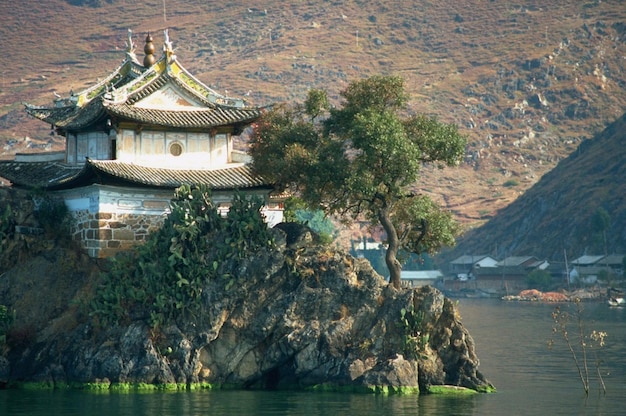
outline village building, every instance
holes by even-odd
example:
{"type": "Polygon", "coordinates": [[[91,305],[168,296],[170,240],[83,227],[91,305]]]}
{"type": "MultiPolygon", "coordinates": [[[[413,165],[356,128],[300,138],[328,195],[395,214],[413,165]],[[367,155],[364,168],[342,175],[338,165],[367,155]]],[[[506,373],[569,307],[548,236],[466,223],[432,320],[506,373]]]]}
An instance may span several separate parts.
{"type": "Polygon", "coordinates": [[[441,286],[444,280],[444,276],[442,272],[438,270],[431,270],[415,271],[401,270],[401,285],[405,287],[420,287],[428,285],[437,286],[441,286]]]}
{"type": "Polygon", "coordinates": [[[488,287],[495,287],[500,286],[506,290],[514,292],[528,288],[527,278],[530,273],[537,270],[545,270],[549,267],[549,263],[545,260],[540,260],[533,256],[510,256],[498,262],[495,268],[480,270],[476,277],[481,286],[488,287]]]}
{"type": "Polygon", "coordinates": [[[451,261],[449,265],[449,270],[454,276],[456,278],[460,280],[467,280],[473,277],[476,271],[483,268],[491,268],[495,267],[499,261],[487,255],[463,255],[451,261]]]}
{"type": "Polygon", "coordinates": [[[103,258],[124,250],[145,239],[148,233],[160,227],[168,210],[174,189],[184,184],[209,186],[213,200],[223,211],[227,211],[234,192],[256,195],[265,199],[264,215],[270,226],[282,221],[282,202],[271,197],[273,186],[252,171],[247,154],[233,149],[233,136],[239,135],[262,115],[262,108],[247,106],[244,100],[224,96],[198,80],[181,65],[176,56],[166,30],[162,56],[157,59],[152,35],[146,37],[143,63],[137,58],[131,32],[129,31],[125,59],[113,72],[91,87],[79,92],[71,92],[67,98],[57,98],[52,106],[36,106],[25,104],[28,114],[51,125],[52,133],[65,137],[65,152],[17,155],[14,160],[0,162],[0,176],[9,180],[14,187],[42,190],[64,200],[73,218],[72,235],[94,258],[103,258]]]}
{"type": "Polygon", "coordinates": [[[536,270],[548,270],[550,263],[545,260],[540,260],[532,256],[511,256],[499,261],[489,256],[483,255],[463,255],[449,262],[449,271],[448,276],[443,283],[443,288],[447,293],[456,294],[473,294],[492,295],[498,293],[515,293],[528,287],[527,279],[529,274],[536,270]]]}
{"type": "Polygon", "coordinates": [[[575,259],[570,263],[569,282],[575,284],[580,283],[589,285],[595,283],[600,279],[604,278],[612,281],[623,279],[623,265],[624,255],[620,254],[613,254],[609,255],[584,255],[575,259]]]}

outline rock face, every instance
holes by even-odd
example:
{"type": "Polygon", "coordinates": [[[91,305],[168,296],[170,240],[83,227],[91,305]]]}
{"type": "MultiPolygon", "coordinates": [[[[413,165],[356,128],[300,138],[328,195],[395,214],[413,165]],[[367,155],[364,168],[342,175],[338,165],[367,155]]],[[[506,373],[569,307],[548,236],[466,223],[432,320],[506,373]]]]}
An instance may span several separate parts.
{"type": "Polygon", "coordinates": [[[35,343],[9,350],[9,382],[32,381],[56,384],[77,382],[175,384],[205,383],[213,386],[268,389],[325,387],[352,390],[401,392],[423,390],[432,385],[449,384],[487,392],[493,388],[479,371],[472,338],[459,320],[455,305],[432,287],[394,290],[363,260],[357,260],[340,251],[317,245],[300,230],[296,239],[281,230],[275,229],[279,249],[247,259],[234,273],[238,282],[226,291],[224,281],[214,280],[203,289],[204,314],[179,320],[176,324],[152,330],[145,321],[139,320],[109,329],[96,328],[88,321],[78,323],[66,331],[41,330],[35,343]]]}

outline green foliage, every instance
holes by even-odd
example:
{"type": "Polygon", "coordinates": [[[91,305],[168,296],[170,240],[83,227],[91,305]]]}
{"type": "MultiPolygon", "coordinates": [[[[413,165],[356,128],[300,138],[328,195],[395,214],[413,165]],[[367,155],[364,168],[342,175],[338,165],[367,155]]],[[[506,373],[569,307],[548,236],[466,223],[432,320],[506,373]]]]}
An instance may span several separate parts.
{"type": "Polygon", "coordinates": [[[47,235],[58,237],[67,237],[69,230],[71,220],[69,210],[62,199],[55,198],[45,192],[34,196],[36,207],[34,214],[39,224],[45,231],[47,235]]]}
{"type": "Polygon", "coordinates": [[[325,103],[318,90],[310,95],[306,105],[293,108],[280,106],[265,114],[256,127],[251,142],[251,153],[255,170],[281,186],[291,188],[313,209],[322,208],[329,214],[337,214],[346,219],[364,218],[383,227],[387,235],[388,252],[386,259],[393,285],[400,287],[400,268],[396,255],[401,247],[414,252],[435,251],[443,246],[452,244],[458,229],[449,213],[444,212],[425,196],[412,194],[411,188],[419,178],[419,172],[423,163],[433,163],[439,167],[457,165],[464,153],[467,140],[459,134],[455,125],[444,124],[422,115],[405,116],[408,97],[404,91],[403,78],[391,76],[375,76],[367,79],[353,82],[340,94],[344,100],[340,107],[332,108],[322,122],[315,122],[323,106],[314,103],[325,103]]]}
{"type": "Polygon", "coordinates": [[[327,217],[322,210],[310,210],[300,209],[295,211],[295,217],[297,222],[304,224],[310,227],[313,231],[319,235],[321,242],[327,244],[331,243],[338,233],[334,225],[327,217]]]}
{"type": "Polygon", "coordinates": [[[312,121],[316,118],[321,115],[330,108],[330,105],[326,93],[322,90],[313,89],[308,92],[306,100],[304,104],[305,108],[305,113],[310,116],[312,121]]]}
{"type": "Polygon", "coordinates": [[[14,311],[12,312],[4,305],[0,305],[0,345],[6,344],[6,336],[14,321],[15,316],[14,311]]]}
{"type": "Polygon", "coordinates": [[[8,239],[12,236],[15,224],[14,214],[9,204],[7,204],[4,209],[4,211],[0,212],[0,252],[2,252],[1,248],[2,249],[8,239]]]}
{"type": "Polygon", "coordinates": [[[392,218],[393,223],[403,244],[403,248],[410,253],[433,253],[446,246],[452,246],[455,242],[455,236],[460,232],[460,228],[454,220],[451,212],[444,210],[428,197],[423,195],[418,195],[411,198],[405,198],[397,202],[392,218]]]}
{"type": "Polygon", "coordinates": [[[423,352],[429,340],[429,335],[423,326],[424,315],[424,311],[415,311],[412,304],[408,309],[402,308],[400,312],[400,326],[403,331],[404,337],[404,356],[409,358],[418,359],[423,352]]]}
{"type": "Polygon", "coordinates": [[[606,253],[608,252],[607,239],[607,233],[610,229],[611,221],[610,215],[604,208],[600,207],[596,211],[593,215],[591,223],[593,236],[593,241],[596,247],[602,250],[606,253]]]}
{"type": "Polygon", "coordinates": [[[503,184],[504,187],[514,187],[519,185],[519,181],[515,179],[510,179],[506,181],[503,184]]]}
{"type": "Polygon", "coordinates": [[[186,185],[177,189],[171,204],[171,212],[161,228],[150,236],[144,245],[140,246],[134,252],[111,259],[110,271],[101,276],[101,288],[90,306],[90,314],[101,326],[138,318],[148,319],[154,328],[178,319],[197,319],[202,312],[203,304],[201,297],[206,284],[211,280],[223,278],[227,289],[232,287],[237,277],[231,273],[243,258],[274,243],[260,211],[263,203],[257,198],[248,198],[236,193],[226,219],[221,217],[210,197],[210,191],[204,186],[193,188],[186,185]]]}
{"type": "Polygon", "coordinates": [[[296,211],[303,210],[307,210],[308,206],[302,199],[295,196],[291,196],[285,200],[284,206],[283,217],[285,222],[298,222],[296,215],[296,211]]]}
{"type": "Polygon", "coordinates": [[[532,270],[528,275],[526,279],[527,284],[529,289],[535,288],[542,291],[546,291],[550,289],[552,282],[552,277],[550,273],[544,270],[532,270]]]}

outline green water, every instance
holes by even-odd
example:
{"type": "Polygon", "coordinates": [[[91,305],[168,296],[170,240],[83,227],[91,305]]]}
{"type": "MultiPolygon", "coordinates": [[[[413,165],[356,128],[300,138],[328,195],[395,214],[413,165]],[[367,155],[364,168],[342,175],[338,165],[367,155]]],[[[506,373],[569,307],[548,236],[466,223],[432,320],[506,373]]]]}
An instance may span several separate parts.
{"type": "Polygon", "coordinates": [[[415,396],[395,396],[311,393],[255,392],[244,391],[240,392],[227,391],[219,392],[182,392],[139,394],[90,394],[73,391],[52,392],[0,391],[0,415],[99,415],[132,416],[143,415],[289,415],[295,416],[332,415],[438,414],[462,414],[473,407],[472,403],[464,398],[439,398],[435,400],[424,400],[415,396]]]}
{"type": "Polygon", "coordinates": [[[607,390],[606,396],[600,395],[595,379],[591,379],[591,394],[587,398],[582,389],[576,369],[564,345],[557,345],[551,352],[546,346],[551,334],[551,305],[478,300],[460,300],[462,320],[474,338],[481,363],[480,369],[498,389],[497,393],[455,397],[435,396],[395,396],[352,394],[240,391],[188,391],[147,393],[90,393],[78,391],[46,391],[0,390],[0,416],[87,415],[137,416],[142,415],[174,415],[179,416],[202,415],[287,415],[292,416],[381,415],[626,415],[626,308],[609,308],[601,304],[585,305],[585,323],[589,328],[608,332],[607,345],[600,351],[607,390]]]}

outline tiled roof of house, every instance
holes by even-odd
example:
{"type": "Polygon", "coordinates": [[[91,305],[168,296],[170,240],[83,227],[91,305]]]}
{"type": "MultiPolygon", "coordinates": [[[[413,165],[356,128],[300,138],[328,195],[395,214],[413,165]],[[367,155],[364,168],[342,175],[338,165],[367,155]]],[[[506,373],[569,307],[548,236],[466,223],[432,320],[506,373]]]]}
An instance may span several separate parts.
{"type": "Polygon", "coordinates": [[[602,260],[598,262],[601,264],[618,265],[622,265],[623,264],[624,256],[623,254],[610,254],[602,259],[602,260]]]}
{"type": "Polygon", "coordinates": [[[82,167],[71,166],[58,162],[28,162],[0,161],[0,176],[6,178],[15,186],[30,188],[39,188],[52,190],[65,189],[97,183],[123,184],[147,187],[176,188],[184,184],[206,184],[210,189],[225,190],[271,187],[262,177],[253,173],[249,165],[239,165],[222,169],[206,170],[182,170],[147,167],[111,160],[102,161],[88,160],[82,167]]]}
{"type": "Polygon", "coordinates": [[[486,255],[463,255],[451,261],[450,260],[450,264],[455,264],[464,265],[473,264],[480,261],[485,258],[489,256],[486,255]]]}
{"type": "Polygon", "coordinates": [[[592,265],[600,260],[605,256],[602,255],[583,255],[571,261],[571,264],[584,266],[585,265],[592,265]]]}
{"type": "Polygon", "coordinates": [[[538,261],[536,258],[531,256],[510,256],[499,262],[497,264],[498,267],[530,267],[528,266],[538,261]]]}

